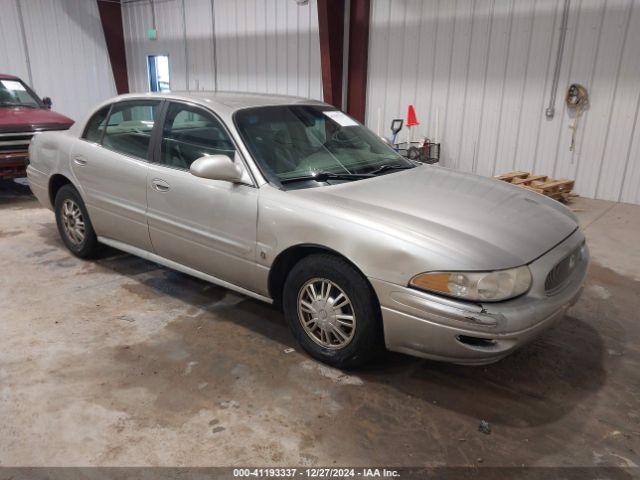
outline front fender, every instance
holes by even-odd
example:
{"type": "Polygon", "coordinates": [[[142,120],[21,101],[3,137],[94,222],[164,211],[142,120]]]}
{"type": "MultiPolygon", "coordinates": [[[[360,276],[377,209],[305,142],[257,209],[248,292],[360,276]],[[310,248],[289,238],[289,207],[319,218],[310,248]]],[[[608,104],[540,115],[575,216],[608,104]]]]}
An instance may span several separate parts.
{"type": "Polygon", "coordinates": [[[260,188],[259,207],[259,217],[257,234],[258,262],[269,269],[276,258],[284,251],[292,247],[302,245],[316,245],[336,252],[351,261],[365,276],[380,279],[397,284],[406,285],[409,279],[419,272],[429,254],[427,250],[403,239],[389,230],[370,222],[364,221],[354,214],[344,211],[337,211],[296,196],[290,195],[269,185],[260,188]]]}

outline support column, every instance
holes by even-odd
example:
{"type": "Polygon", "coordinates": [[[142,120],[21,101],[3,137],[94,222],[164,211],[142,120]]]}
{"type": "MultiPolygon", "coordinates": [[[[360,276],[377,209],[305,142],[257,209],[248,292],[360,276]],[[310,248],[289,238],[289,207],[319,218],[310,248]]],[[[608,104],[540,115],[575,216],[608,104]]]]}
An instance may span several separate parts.
{"type": "Polygon", "coordinates": [[[108,1],[96,0],[112,69],[116,88],[118,94],[128,93],[129,89],[124,37],[122,21],[122,13],[120,0],[110,0],[108,1]]]}
{"type": "Polygon", "coordinates": [[[317,0],[318,13],[321,63],[324,101],[341,109],[342,103],[343,56],[345,0],[317,0]]]}
{"type": "Polygon", "coordinates": [[[347,100],[346,109],[348,114],[364,124],[366,107],[369,34],[370,16],[370,0],[350,0],[349,37],[349,45],[347,91],[347,100]]]}

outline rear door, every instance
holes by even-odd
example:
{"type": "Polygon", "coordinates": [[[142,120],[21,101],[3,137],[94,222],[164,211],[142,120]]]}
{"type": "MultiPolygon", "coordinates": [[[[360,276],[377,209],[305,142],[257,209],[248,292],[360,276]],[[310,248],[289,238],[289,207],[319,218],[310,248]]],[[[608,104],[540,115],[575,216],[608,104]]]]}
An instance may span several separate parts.
{"type": "Polygon", "coordinates": [[[198,106],[179,102],[167,102],[163,125],[152,163],[149,168],[147,191],[149,232],[155,252],[161,256],[233,284],[255,291],[259,282],[255,274],[257,267],[255,260],[258,189],[251,184],[239,184],[196,177],[188,171],[192,162],[204,155],[219,154],[226,155],[234,161],[242,162],[234,143],[221,121],[210,112],[198,106]]]}
{"type": "Polygon", "coordinates": [[[76,142],[71,159],[72,170],[80,182],[86,196],[85,200],[95,229],[98,235],[123,242],[148,251],[152,251],[146,216],[146,189],[149,164],[151,138],[162,101],[138,100],[130,100],[116,103],[97,112],[88,123],[83,136],[83,141],[76,142]]]}

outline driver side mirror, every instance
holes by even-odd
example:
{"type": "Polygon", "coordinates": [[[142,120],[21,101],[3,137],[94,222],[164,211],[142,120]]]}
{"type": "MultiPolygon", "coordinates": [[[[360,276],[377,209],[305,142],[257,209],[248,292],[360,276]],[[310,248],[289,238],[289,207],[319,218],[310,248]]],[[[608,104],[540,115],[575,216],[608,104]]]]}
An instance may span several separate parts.
{"type": "Polygon", "coordinates": [[[50,97],[45,97],[41,99],[46,108],[51,109],[52,105],[52,101],[50,97]]]}
{"type": "Polygon", "coordinates": [[[214,180],[228,181],[234,183],[242,183],[244,179],[244,170],[239,162],[235,162],[225,155],[206,155],[195,160],[190,167],[190,173],[198,177],[214,180]]]}

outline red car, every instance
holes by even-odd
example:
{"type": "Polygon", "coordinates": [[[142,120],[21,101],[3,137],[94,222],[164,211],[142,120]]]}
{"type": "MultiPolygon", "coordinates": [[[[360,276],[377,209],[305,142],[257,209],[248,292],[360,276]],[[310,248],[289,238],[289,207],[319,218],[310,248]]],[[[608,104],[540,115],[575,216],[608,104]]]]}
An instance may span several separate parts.
{"type": "Polygon", "coordinates": [[[41,131],[60,130],[68,130],[75,121],[63,115],[51,111],[51,100],[47,97],[40,99],[32,89],[19,78],[11,75],[0,74],[0,179],[3,179],[26,176],[26,166],[28,162],[28,148],[32,137],[41,131]]]}

